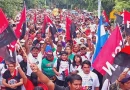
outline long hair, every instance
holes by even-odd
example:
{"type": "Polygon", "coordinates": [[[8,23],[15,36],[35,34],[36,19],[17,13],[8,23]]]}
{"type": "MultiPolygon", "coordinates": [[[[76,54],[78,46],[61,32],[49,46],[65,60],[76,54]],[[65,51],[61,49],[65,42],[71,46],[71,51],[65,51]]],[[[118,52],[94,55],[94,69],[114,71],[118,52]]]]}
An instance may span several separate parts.
{"type": "Polygon", "coordinates": [[[76,59],[76,57],[80,58],[80,66],[82,64],[82,60],[81,56],[77,54],[77,55],[74,56],[72,65],[73,65],[74,68],[76,65],[75,57],[76,59]]]}
{"type": "Polygon", "coordinates": [[[30,78],[31,83],[32,82],[34,86],[38,86],[38,75],[37,77],[36,73],[32,72],[30,78]]]}

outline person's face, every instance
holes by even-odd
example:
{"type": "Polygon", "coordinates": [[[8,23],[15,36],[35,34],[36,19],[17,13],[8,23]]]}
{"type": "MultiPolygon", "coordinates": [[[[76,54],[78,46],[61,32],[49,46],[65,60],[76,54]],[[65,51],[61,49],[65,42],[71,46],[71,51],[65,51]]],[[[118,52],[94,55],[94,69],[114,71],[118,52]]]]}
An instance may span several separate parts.
{"type": "Polygon", "coordinates": [[[92,42],[96,42],[96,37],[94,37],[93,39],[92,37],[92,42]]]}
{"type": "Polygon", "coordinates": [[[81,54],[82,53],[86,53],[86,49],[87,48],[83,47],[81,48],[80,49],[81,54]]]}
{"type": "Polygon", "coordinates": [[[69,54],[70,54],[72,50],[70,49],[72,48],[68,47],[64,50],[69,54]]]}
{"type": "Polygon", "coordinates": [[[45,44],[50,44],[50,41],[48,37],[45,42],[47,43],[45,44]]]}
{"type": "Polygon", "coordinates": [[[54,56],[52,55],[48,55],[47,58],[48,60],[53,61],[54,60],[54,56]]]}
{"type": "Polygon", "coordinates": [[[58,45],[57,48],[58,51],[62,51],[62,46],[60,45],[58,45]]]}
{"type": "Polygon", "coordinates": [[[41,34],[37,34],[37,39],[40,39],[41,38],[41,34]]]}
{"type": "Polygon", "coordinates": [[[129,90],[130,88],[130,79],[128,82],[124,83],[124,88],[127,90],[129,90]]]}
{"type": "Polygon", "coordinates": [[[85,74],[89,74],[90,72],[90,66],[88,64],[84,64],[82,68],[82,69],[85,74]]]}
{"type": "Polygon", "coordinates": [[[30,44],[31,46],[33,42],[30,38],[28,41],[29,46],[30,44]]]}
{"type": "Polygon", "coordinates": [[[10,72],[14,72],[15,68],[15,65],[13,64],[8,64],[8,69],[10,72]]]}
{"type": "Polygon", "coordinates": [[[39,52],[39,50],[34,48],[32,51],[32,53],[33,57],[37,57],[39,52]]]}
{"type": "Polygon", "coordinates": [[[104,26],[105,30],[109,29],[105,26],[105,28],[104,26]]]}
{"type": "Polygon", "coordinates": [[[68,56],[66,54],[62,54],[61,57],[62,60],[67,60],[68,56]]]}
{"type": "Polygon", "coordinates": [[[74,80],[74,82],[73,83],[69,83],[70,90],[81,90],[82,86],[82,81],[80,80],[74,80]]]}
{"type": "Polygon", "coordinates": [[[87,44],[91,44],[91,39],[87,39],[87,44]]]}
{"type": "Polygon", "coordinates": [[[77,36],[78,38],[81,37],[80,33],[77,33],[77,36]]]}
{"type": "Polygon", "coordinates": [[[79,46],[74,46],[73,50],[74,52],[78,52],[79,50],[79,46]]]}
{"type": "Polygon", "coordinates": [[[84,42],[84,39],[79,40],[84,44],[85,40],[84,42]]]}
{"type": "Polygon", "coordinates": [[[78,63],[80,62],[80,59],[77,55],[75,58],[75,62],[78,63]]]}

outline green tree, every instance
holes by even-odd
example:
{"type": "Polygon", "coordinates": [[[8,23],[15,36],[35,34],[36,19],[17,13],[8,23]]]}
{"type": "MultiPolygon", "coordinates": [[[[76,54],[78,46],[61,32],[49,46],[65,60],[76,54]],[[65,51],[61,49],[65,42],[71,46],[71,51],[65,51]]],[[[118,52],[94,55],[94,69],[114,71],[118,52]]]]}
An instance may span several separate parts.
{"type": "Polygon", "coordinates": [[[40,0],[24,0],[26,5],[28,9],[33,8],[34,8],[38,7],[39,3],[39,1],[42,1],[40,0]]]}
{"type": "Polygon", "coordinates": [[[4,9],[3,10],[7,15],[8,16],[12,18],[13,17],[16,15],[17,11],[21,10],[23,3],[22,5],[23,1],[24,0],[0,0],[0,8],[4,9]]]}
{"type": "Polygon", "coordinates": [[[115,0],[115,7],[114,8],[119,11],[128,10],[130,11],[130,0],[115,0]]]}
{"type": "Polygon", "coordinates": [[[115,5],[115,0],[102,0],[102,8],[108,13],[106,14],[110,14],[110,13],[113,9],[115,5]]]}

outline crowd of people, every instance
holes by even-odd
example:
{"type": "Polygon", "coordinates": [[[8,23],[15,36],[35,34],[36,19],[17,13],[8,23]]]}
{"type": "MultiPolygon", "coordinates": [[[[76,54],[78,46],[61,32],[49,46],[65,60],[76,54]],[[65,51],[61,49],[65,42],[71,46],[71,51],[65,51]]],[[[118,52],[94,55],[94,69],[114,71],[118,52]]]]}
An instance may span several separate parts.
{"type": "MultiPolygon", "coordinates": [[[[26,19],[27,25],[25,37],[20,40],[20,43],[17,43],[16,46],[17,55],[16,56],[16,62],[11,61],[9,62],[7,61],[3,64],[1,64],[2,69],[1,70],[1,90],[101,90],[102,84],[102,78],[101,78],[96,74],[98,73],[93,72],[92,65],[93,57],[96,46],[97,40],[97,35],[96,35],[98,28],[99,20],[97,16],[92,13],[84,11],[79,10],[75,10],[76,13],[72,12],[69,10],[62,11],[61,9],[58,14],[59,15],[54,15],[51,10],[41,9],[31,9],[27,11],[26,19]],[[74,22],[75,31],[73,35],[71,40],[69,41],[66,40],[66,16],[68,16],[72,21],[73,24],[74,22]],[[52,21],[57,31],[55,35],[51,35],[53,34],[47,29],[51,27],[51,26],[48,22],[45,34],[44,36],[42,32],[43,28],[44,15],[47,15],[52,21]],[[35,15],[36,13],[36,22],[34,21],[35,15]],[[54,38],[51,37],[54,36],[54,38]]],[[[125,72],[120,75],[118,79],[114,84],[110,85],[110,89],[107,90],[129,90],[130,88],[130,78],[126,78],[126,72],[125,72]]],[[[20,15],[19,14],[14,18],[16,19],[9,19],[10,24],[12,27],[14,31],[20,19],[20,15]]],[[[111,26],[110,23],[104,23],[104,27],[107,35],[110,36],[114,26],[111,26]]],[[[128,39],[124,38],[125,45],[129,45],[128,39]]]]}

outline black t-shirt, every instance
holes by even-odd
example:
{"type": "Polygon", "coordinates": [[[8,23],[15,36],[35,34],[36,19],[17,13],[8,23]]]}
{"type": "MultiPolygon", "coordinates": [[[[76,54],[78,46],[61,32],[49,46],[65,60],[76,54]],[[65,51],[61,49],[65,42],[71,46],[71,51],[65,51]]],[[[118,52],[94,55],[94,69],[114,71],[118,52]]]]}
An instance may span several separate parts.
{"type": "MultiPolygon", "coordinates": [[[[12,76],[9,70],[6,70],[4,74],[3,73],[3,78],[6,79],[6,83],[10,84],[14,84],[15,83],[20,82],[21,76],[20,75],[16,73],[17,71],[14,73],[17,75],[12,76]]],[[[13,89],[6,87],[6,90],[21,90],[21,86],[19,86],[15,89],[13,89]]]]}
{"type": "Polygon", "coordinates": [[[65,87],[61,86],[55,84],[55,89],[53,90],[70,90],[69,87],[65,87]]]}
{"type": "Polygon", "coordinates": [[[20,66],[25,74],[27,73],[27,62],[24,62],[24,60],[20,62],[20,66]]]}

